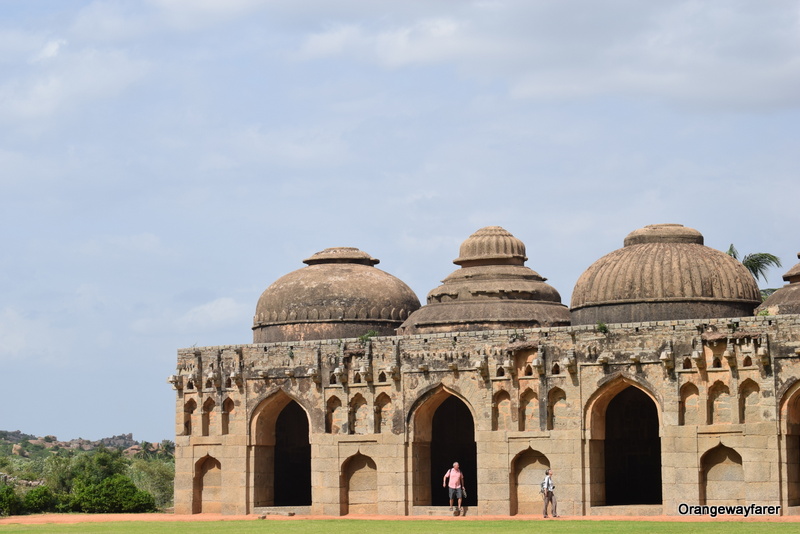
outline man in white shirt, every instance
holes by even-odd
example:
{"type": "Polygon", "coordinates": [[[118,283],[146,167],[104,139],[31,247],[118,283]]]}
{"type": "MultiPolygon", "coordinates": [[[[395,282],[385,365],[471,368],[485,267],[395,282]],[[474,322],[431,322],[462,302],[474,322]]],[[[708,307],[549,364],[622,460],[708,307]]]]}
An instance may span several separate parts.
{"type": "Polygon", "coordinates": [[[545,478],[542,484],[544,492],[544,500],[543,517],[548,518],[548,502],[552,503],[551,508],[553,518],[558,518],[557,511],[557,500],[554,492],[555,486],[552,479],[552,469],[547,469],[545,472],[545,478]]]}

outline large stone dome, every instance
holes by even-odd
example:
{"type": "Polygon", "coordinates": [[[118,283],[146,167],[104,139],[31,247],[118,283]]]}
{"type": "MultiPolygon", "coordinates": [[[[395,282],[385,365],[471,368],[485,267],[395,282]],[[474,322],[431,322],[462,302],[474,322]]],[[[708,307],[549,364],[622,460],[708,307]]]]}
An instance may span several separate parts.
{"type": "Polygon", "coordinates": [[[628,234],[623,247],[599,259],[582,274],[575,286],[571,300],[572,320],[573,325],[585,324],[650,321],[704,318],[749,316],[760,301],[760,293],[754,278],[741,263],[723,252],[704,246],[703,236],[696,230],[677,224],[658,224],[645,227],[628,234]]]}
{"type": "MultiPolygon", "coordinates": [[[[775,292],[756,309],[757,313],[765,309],[770,315],[787,314],[800,314],[800,262],[782,276],[784,280],[789,283],[775,292]]],[[[800,252],[797,257],[800,259],[800,252]]]]}
{"type": "Polygon", "coordinates": [[[568,325],[570,320],[568,308],[561,303],[560,295],[553,287],[545,283],[546,279],[523,264],[527,261],[525,244],[500,226],[491,226],[478,230],[461,244],[459,257],[453,262],[461,267],[446,278],[442,285],[428,293],[427,304],[411,315],[398,330],[399,334],[450,332],[491,329],[502,329],[568,325]]]}
{"type": "Polygon", "coordinates": [[[283,276],[265,290],[258,301],[253,326],[255,343],[357,337],[373,330],[382,335],[394,335],[397,327],[414,311],[420,307],[419,299],[407,285],[397,278],[373,266],[380,262],[361,250],[351,247],[328,248],[303,261],[307,266],[283,276]]]}

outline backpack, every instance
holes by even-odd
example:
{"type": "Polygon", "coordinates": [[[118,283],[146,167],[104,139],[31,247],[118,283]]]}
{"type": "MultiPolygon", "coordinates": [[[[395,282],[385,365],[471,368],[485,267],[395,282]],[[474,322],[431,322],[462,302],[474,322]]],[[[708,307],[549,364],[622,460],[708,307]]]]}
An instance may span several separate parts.
{"type": "Polygon", "coordinates": [[[545,479],[541,482],[540,487],[540,494],[545,494],[546,492],[546,485],[547,479],[545,476],[545,479]]]}

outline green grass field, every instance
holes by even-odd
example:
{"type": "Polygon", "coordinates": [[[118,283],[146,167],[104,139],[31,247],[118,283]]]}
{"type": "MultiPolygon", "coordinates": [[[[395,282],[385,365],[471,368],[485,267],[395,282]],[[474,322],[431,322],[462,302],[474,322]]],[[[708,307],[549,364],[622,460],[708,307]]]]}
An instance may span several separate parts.
{"type": "Polygon", "coordinates": [[[354,520],[289,520],[271,521],[249,520],[245,521],[200,522],[129,522],[85,523],[65,525],[0,525],[0,533],[30,532],[34,533],[83,534],[102,533],[205,534],[251,533],[268,534],[305,534],[314,533],[337,534],[446,534],[457,533],[504,534],[530,534],[537,531],[551,534],[592,532],[622,534],[628,533],[681,534],[746,534],[798,532],[798,523],[711,522],[703,523],[610,521],[591,521],[571,520],[542,522],[516,521],[444,521],[430,520],[408,521],[354,520]]]}

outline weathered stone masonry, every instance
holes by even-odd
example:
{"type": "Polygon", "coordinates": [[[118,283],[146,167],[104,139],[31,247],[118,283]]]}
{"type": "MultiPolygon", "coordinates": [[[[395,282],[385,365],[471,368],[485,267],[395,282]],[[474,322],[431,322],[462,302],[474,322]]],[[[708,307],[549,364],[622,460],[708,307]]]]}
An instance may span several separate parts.
{"type": "Polygon", "coordinates": [[[477,485],[478,514],[538,513],[541,466],[557,469],[560,500],[564,515],[586,515],[605,505],[603,447],[605,409],[613,396],[630,385],[642,391],[656,403],[661,449],[663,513],[676,513],[679,502],[743,501],[781,503],[788,511],[800,505],[800,481],[797,476],[800,437],[800,315],[730,319],[670,321],[608,325],[608,334],[587,326],[386,337],[230,346],[180,350],[178,360],[177,433],[176,513],[221,510],[228,513],[252,513],[257,507],[273,505],[268,490],[257,503],[256,482],[270,487],[270,467],[258,472],[258,450],[272,445],[276,412],[293,400],[302,407],[310,422],[312,513],[334,515],[351,512],[411,515],[415,505],[430,505],[429,465],[424,465],[425,439],[430,440],[431,410],[451,394],[467,404],[474,419],[477,454],[477,485]],[[375,484],[351,504],[343,480],[371,467],[348,473],[346,464],[361,455],[370,459],[383,486],[375,484]],[[220,482],[199,487],[206,462],[219,461],[220,482]],[[719,469],[733,473],[719,481],[712,478],[719,469]],[[729,448],[739,456],[730,460],[729,448]]]}
{"type": "Polygon", "coordinates": [[[782,514],[800,514],[800,315],[798,263],[784,278],[790,283],[757,308],[773,315],[727,317],[758,305],[756,282],[737,262],[703,246],[700,232],[677,225],[652,225],[629,234],[623,248],[596,261],[575,285],[571,318],[557,291],[526,266],[525,246],[501,227],[481,228],[462,245],[456,269],[420,308],[405,284],[373,266],[379,261],[354,248],[327,249],[306,260],[307,266],[276,281],[259,299],[253,329],[255,344],[179,349],[176,373],[169,380],[176,391],[175,512],[244,514],[274,510],[330,515],[355,513],[405,515],[432,513],[448,502],[441,478],[454,460],[465,470],[469,514],[541,514],[540,484],[545,467],[554,468],[561,514],[678,514],[678,504],[739,504],[782,505],[782,514]],[[601,321],[625,316],[630,322],[601,321]],[[384,335],[395,328],[401,335],[384,335]]]}

